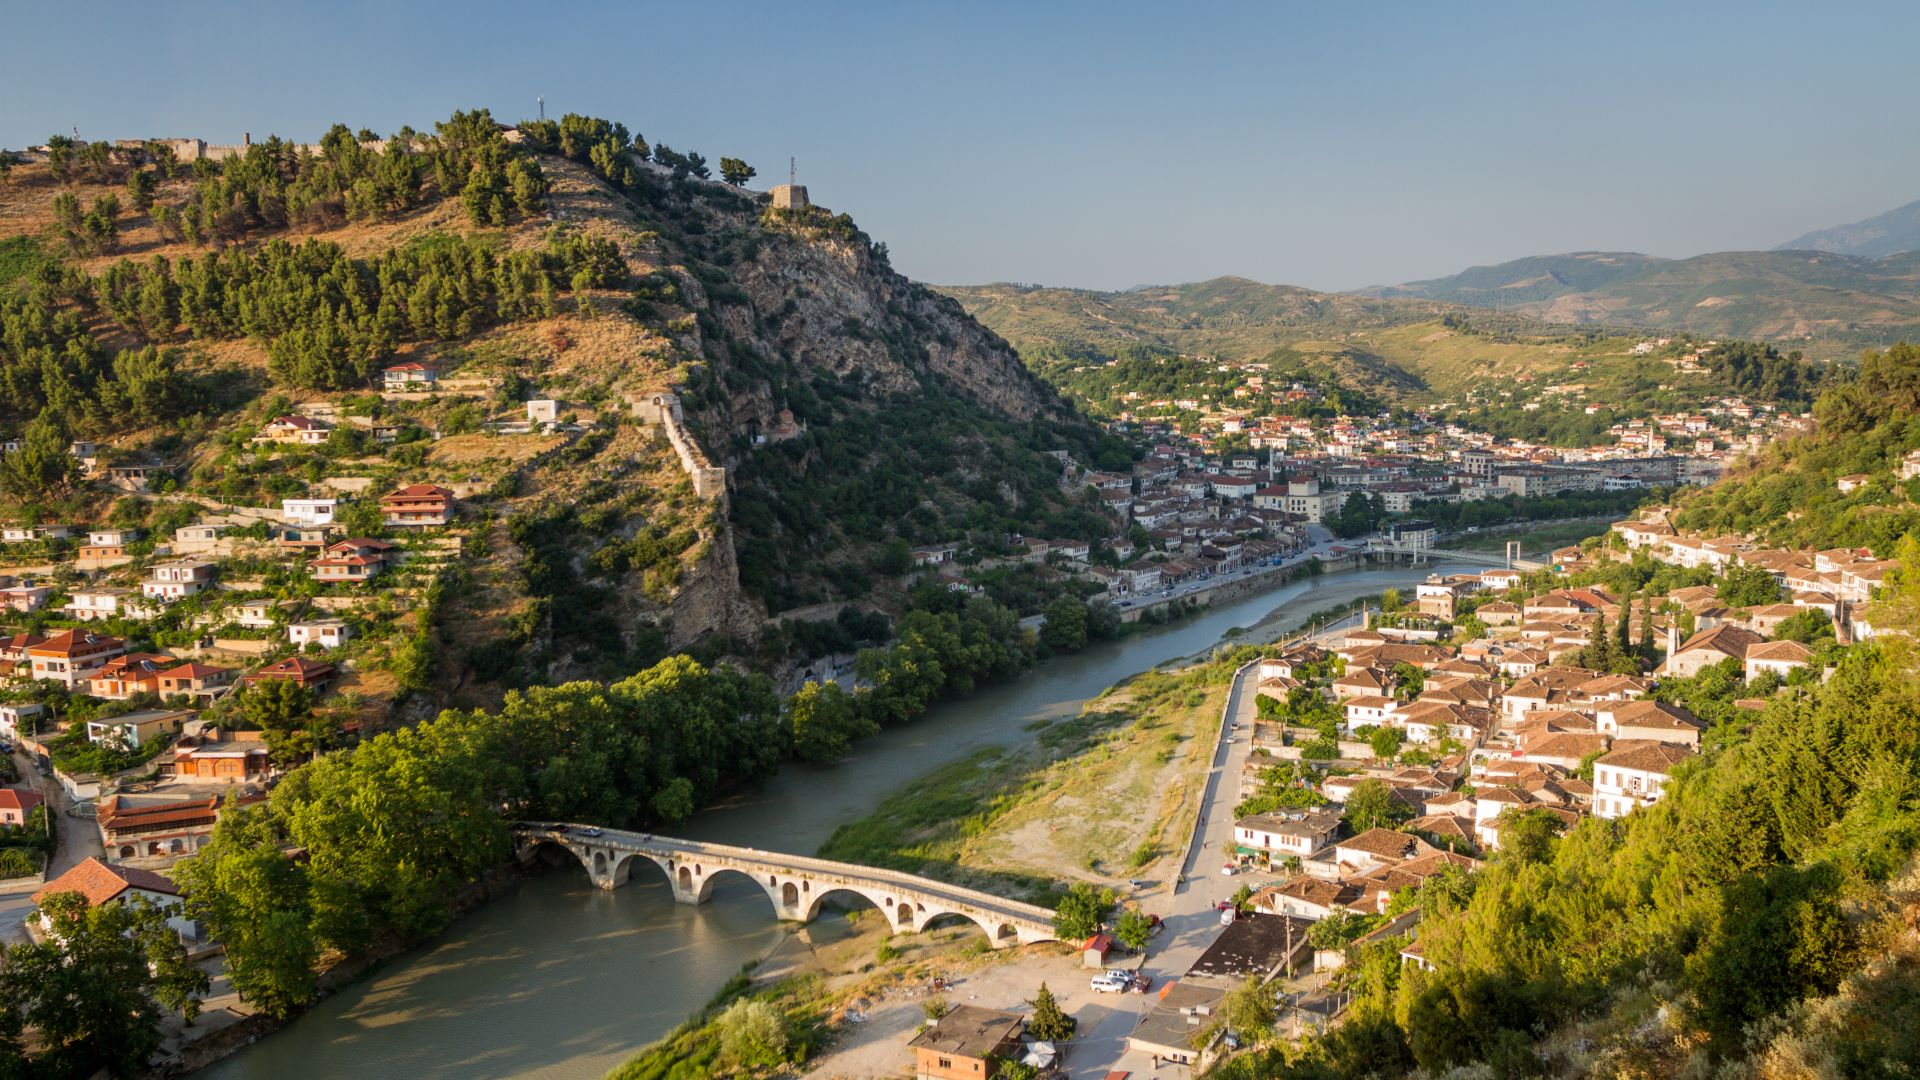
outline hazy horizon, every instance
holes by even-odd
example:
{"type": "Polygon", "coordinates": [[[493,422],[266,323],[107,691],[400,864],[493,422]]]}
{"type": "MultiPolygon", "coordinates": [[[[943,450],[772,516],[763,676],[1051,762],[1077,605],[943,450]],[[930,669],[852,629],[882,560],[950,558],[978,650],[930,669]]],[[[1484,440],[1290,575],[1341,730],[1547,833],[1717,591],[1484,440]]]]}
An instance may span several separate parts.
{"type": "Polygon", "coordinates": [[[77,126],[83,138],[187,136],[237,143],[243,131],[313,140],[334,120],[387,133],[407,123],[424,129],[456,108],[488,107],[503,121],[574,111],[618,119],[650,140],[755,164],[758,188],[784,179],[790,154],[817,202],[852,214],[910,276],[944,285],[1012,281],[1105,290],[1233,276],[1333,291],[1399,283],[1535,255],[1606,249],[1672,257],[1772,247],[1807,231],[1866,218],[1920,198],[1920,120],[1896,108],[1920,9],[1880,2],[1804,8],[1731,4],[1609,6],[1605,11],[1412,5],[1345,10],[1230,5],[1173,11],[1146,5],[807,6],[688,11],[663,7],[586,5],[552,16],[501,3],[399,5],[348,2],[260,9],[223,1],[164,11],[123,2],[103,14],[34,1],[9,10],[16,41],[86,43],[82,62],[72,48],[17,49],[0,81],[10,107],[0,119],[0,145],[19,148],[77,126]]]}

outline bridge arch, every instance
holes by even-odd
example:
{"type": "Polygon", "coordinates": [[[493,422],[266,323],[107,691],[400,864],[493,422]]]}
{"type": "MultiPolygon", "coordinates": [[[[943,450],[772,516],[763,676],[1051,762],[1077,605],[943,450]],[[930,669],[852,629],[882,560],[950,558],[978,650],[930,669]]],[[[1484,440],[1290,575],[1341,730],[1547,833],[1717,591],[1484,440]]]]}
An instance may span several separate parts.
{"type": "MultiPolygon", "coordinates": [[[[748,869],[729,866],[716,866],[707,871],[698,880],[698,890],[695,895],[697,903],[704,903],[709,899],[715,882],[727,876],[737,876],[757,885],[774,906],[777,915],[784,911],[781,901],[783,892],[774,883],[771,875],[765,876],[748,869]]],[[[684,876],[688,871],[683,864],[679,872],[684,876]]]]}
{"type": "Polygon", "coordinates": [[[1001,925],[970,913],[956,910],[940,910],[926,913],[912,929],[916,931],[928,931],[964,925],[973,927],[983,933],[991,945],[1003,937],[1010,941],[1015,939],[1017,931],[1009,925],[1001,925]]]}
{"type": "Polygon", "coordinates": [[[837,894],[860,897],[883,917],[890,928],[900,928],[910,925],[900,921],[899,911],[904,909],[911,919],[911,904],[900,904],[900,898],[892,891],[862,887],[850,884],[836,884],[815,890],[803,900],[806,904],[800,921],[811,922],[817,918],[827,899],[837,894]]]}

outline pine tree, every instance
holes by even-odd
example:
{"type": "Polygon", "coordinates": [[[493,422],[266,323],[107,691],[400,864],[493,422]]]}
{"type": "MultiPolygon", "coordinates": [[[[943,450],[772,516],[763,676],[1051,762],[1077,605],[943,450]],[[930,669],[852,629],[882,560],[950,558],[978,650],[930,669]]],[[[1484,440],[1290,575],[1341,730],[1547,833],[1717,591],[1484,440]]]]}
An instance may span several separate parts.
{"type": "Polygon", "coordinates": [[[1078,1021],[1063,1012],[1044,981],[1031,1003],[1032,1013],[1027,1024],[1027,1032],[1037,1039],[1045,1041],[1062,1041],[1072,1038],[1078,1021]]]}
{"type": "Polygon", "coordinates": [[[1581,654],[1581,665],[1597,671],[1606,671],[1611,667],[1613,658],[1612,639],[1608,632],[1603,618],[1596,618],[1593,624],[1589,643],[1581,654]]]}

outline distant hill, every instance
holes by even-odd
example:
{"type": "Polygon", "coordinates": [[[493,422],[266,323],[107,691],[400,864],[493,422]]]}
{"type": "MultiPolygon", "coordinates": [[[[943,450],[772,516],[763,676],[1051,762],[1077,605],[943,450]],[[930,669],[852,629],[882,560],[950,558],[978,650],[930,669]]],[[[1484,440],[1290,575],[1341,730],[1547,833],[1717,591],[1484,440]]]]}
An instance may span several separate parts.
{"type": "Polygon", "coordinates": [[[1559,324],[1627,326],[1690,332],[1711,337],[1771,340],[1792,345],[1816,357],[1835,358],[1920,335],[1920,253],[1909,252],[1874,258],[1804,250],[1721,252],[1674,260],[1627,253],[1594,252],[1542,257],[1471,269],[1453,277],[1361,291],[1371,299],[1417,298],[1487,307],[1559,324]]]}
{"type": "Polygon", "coordinates": [[[1904,206],[1857,222],[1812,231],[1776,247],[1774,251],[1813,250],[1867,257],[1876,257],[1920,250],[1920,199],[1904,206]]]}
{"type": "Polygon", "coordinates": [[[1425,300],[1325,293],[1225,276],[1197,283],[1109,292],[1002,284],[939,287],[973,316],[1013,344],[1030,364],[1052,379],[1060,361],[1099,362],[1133,349],[1243,361],[1267,361],[1276,375],[1356,391],[1370,398],[1412,402],[1444,399],[1494,379],[1559,378],[1577,369],[1572,366],[1605,355],[1625,358],[1636,337],[1567,328],[1533,318],[1425,300]]]}
{"type": "Polygon", "coordinates": [[[1480,266],[1446,277],[1360,290],[1360,295],[1388,298],[1413,298],[1500,309],[1527,302],[1545,300],[1569,293],[1596,289],[1633,276],[1668,260],[1636,253],[1593,251],[1523,258],[1490,266],[1480,266]]]}

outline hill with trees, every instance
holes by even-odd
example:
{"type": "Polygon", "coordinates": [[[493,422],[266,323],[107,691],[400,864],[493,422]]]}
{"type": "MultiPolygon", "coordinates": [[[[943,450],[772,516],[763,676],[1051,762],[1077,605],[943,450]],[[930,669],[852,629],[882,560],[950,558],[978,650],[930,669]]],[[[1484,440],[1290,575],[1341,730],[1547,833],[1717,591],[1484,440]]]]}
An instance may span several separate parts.
{"type": "MultiPolygon", "coordinates": [[[[1436,407],[1490,432],[1560,445],[1590,445],[1616,421],[1694,408],[1731,393],[1800,411],[1825,377],[1825,364],[1803,364],[1799,350],[1725,342],[1709,349],[1705,335],[1678,334],[1657,347],[1646,332],[1558,326],[1533,317],[1429,299],[1373,298],[1331,294],[1227,278],[1194,284],[1108,293],[1009,285],[942,288],[1015,346],[1033,371],[1094,414],[1108,415],[1156,400],[1205,397],[1222,404],[1253,374],[1280,391],[1298,383],[1312,404],[1287,403],[1289,414],[1370,413],[1387,406],[1436,407]],[[1745,356],[1774,355],[1766,377],[1754,377],[1745,356]],[[1681,359],[1693,351],[1707,354],[1699,365],[1681,359]],[[1595,405],[1594,411],[1568,411],[1568,404],[1595,405]]],[[[1642,260],[1617,269],[1636,272],[1658,260],[1642,260]]],[[[1597,280],[1614,271],[1602,267],[1581,280],[1597,280]]]]}
{"type": "Polygon", "coordinates": [[[1636,253],[1591,251],[1557,255],[1528,257],[1488,266],[1479,266],[1445,277],[1359,290],[1361,295],[1389,298],[1408,298],[1505,310],[1521,304],[1597,288],[1631,277],[1668,260],[1636,253]]]}
{"type": "MultiPolygon", "coordinates": [[[[1882,347],[1920,332],[1920,259],[1903,240],[1827,251],[1803,238],[1773,251],[1711,253],[1684,259],[1661,259],[1629,253],[1593,252],[1527,258],[1437,279],[1363,290],[1361,295],[1493,307],[1510,314],[1557,324],[1639,327],[1714,337],[1782,342],[1821,360],[1848,357],[1867,347],[1882,347]]],[[[1888,216],[1884,234],[1891,238],[1915,210],[1910,206],[1888,216]]]]}
{"type": "Polygon", "coordinates": [[[940,290],[960,300],[968,312],[1005,338],[1048,378],[1064,364],[1100,364],[1128,355],[1167,355],[1269,364],[1272,376],[1349,392],[1358,399],[1419,404],[1457,395],[1491,377],[1536,377],[1563,370],[1591,355],[1626,355],[1637,337],[1587,330],[1571,331],[1535,320],[1429,300],[1385,299],[1326,293],[1229,277],[1191,284],[1106,292],[1001,284],[971,287],[943,286],[940,290]]]}
{"type": "Polygon", "coordinates": [[[1087,462],[1122,451],[1022,366],[1012,349],[946,299],[902,277],[848,215],[809,205],[789,213],[743,187],[752,166],[724,157],[716,179],[702,154],[652,143],[617,122],[577,116],[505,126],[481,110],[386,136],[337,124],[312,146],[268,137],[225,159],[179,160],[168,143],[77,143],[60,137],[6,167],[0,191],[0,429],[22,445],[0,463],[0,514],[27,522],[116,520],[161,532],[230,506],[275,507],[343,474],[395,485],[427,479],[462,485],[461,551],[400,656],[368,640],[368,669],[406,670],[377,692],[427,695],[439,704],[486,704],[508,687],[575,677],[620,678],[680,648],[773,668],[824,649],[886,640],[888,617],[910,608],[897,563],[902,546],[1015,533],[1093,539],[1107,527],[1090,498],[1060,491],[1058,450],[1087,462]],[[731,479],[726,498],[700,499],[658,429],[634,417],[631,401],[676,392],[692,439],[731,479]],[[100,444],[102,464],[142,458],[178,463],[156,491],[125,497],[81,476],[67,446],[76,438],[100,444]],[[312,448],[259,445],[262,424],[312,406],[340,414],[353,430],[312,448]],[[792,607],[854,601],[858,633],[790,634],[771,618],[792,607]],[[384,368],[419,361],[443,375],[435,393],[381,394],[384,368]],[[533,398],[558,400],[562,423],[532,437],[507,437],[533,398]]]}

